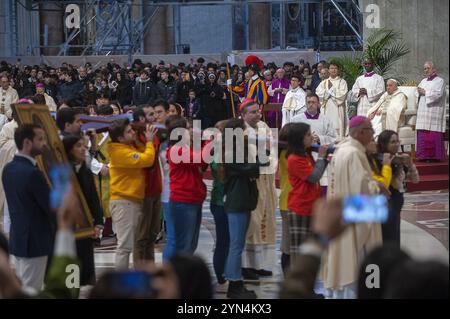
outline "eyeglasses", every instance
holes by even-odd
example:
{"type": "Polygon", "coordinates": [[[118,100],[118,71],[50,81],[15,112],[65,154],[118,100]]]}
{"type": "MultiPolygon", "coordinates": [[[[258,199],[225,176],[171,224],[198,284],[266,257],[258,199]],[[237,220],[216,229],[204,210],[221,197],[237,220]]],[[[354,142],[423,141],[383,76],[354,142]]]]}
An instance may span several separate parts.
{"type": "Polygon", "coordinates": [[[362,128],[362,130],[371,130],[373,133],[374,131],[373,127],[365,127],[367,128],[362,128]]]}

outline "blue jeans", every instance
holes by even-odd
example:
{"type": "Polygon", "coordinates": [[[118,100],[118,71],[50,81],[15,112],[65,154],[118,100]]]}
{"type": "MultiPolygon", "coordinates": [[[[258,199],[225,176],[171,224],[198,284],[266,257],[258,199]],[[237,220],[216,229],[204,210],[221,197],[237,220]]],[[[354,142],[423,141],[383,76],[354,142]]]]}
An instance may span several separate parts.
{"type": "Polygon", "coordinates": [[[250,220],[250,212],[227,212],[228,217],[228,221],[230,242],[229,251],[225,268],[225,278],[231,281],[235,281],[242,280],[242,273],[241,269],[242,265],[242,252],[244,248],[245,244],[246,234],[249,226],[250,220]]]}
{"type": "Polygon", "coordinates": [[[172,255],[173,255],[175,250],[174,241],[174,229],[173,222],[170,217],[169,210],[169,203],[167,202],[162,202],[162,209],[165,222],[166,226],[166,243],[163,252],[162,257],[163,255],[163,261],[168,261],[172,255]]]}
{"type": "Polygon", "coordinates": [[[229,247],[229,239],[228,218],[223,206],[219,206],[211,203],[210,208],[212,214],[215,222],[216,238],[215,248],[213,258],[213,265],[216,276],[218,280],[223,278],[224,274],[225,265],[227,258],[229,247]]]}
{"type": "MultiPolygon", "coordinates": [[[[169,218],[173,223],[174,237],[174,250],[172,255],[182,252],[189,253],[194,253],[197,247],[199,235],[202,213],[202,205],[189,203],[175,202],[171,201],[169,204],[169,218]]],[[[169,258],[172,256],[166,256],[169,258]]]]}

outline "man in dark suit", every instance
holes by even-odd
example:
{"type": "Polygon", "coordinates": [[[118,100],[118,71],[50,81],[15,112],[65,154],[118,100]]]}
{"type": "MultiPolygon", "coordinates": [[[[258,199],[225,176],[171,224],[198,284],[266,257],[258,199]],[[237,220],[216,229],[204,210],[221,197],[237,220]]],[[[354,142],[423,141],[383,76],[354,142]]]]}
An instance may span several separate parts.
{"type": "Polygon", "coordinates": [[[14,137],[18,152],[10,163],[5,166],[3,173],[2,180],[9,209],[11,222],[10,235],[10,253],[15,257],[16,272],[23,285],[38,290],[42,288],[48,259],[53,250],[56,220],[49,207],[49,187],[42,172],[37,168],[35,157],[43,152],[46,143],[45,132],[39,125],[31,124],[24,124],[16,129],[14,137]]]}

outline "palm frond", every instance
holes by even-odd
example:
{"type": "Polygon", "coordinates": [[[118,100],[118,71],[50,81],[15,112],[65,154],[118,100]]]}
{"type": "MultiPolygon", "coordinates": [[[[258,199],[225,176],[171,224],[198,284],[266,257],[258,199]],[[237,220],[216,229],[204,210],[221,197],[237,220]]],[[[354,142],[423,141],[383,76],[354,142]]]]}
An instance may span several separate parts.
{"type": "Polygon", "coordinates": [[[393,30],[381,29],[371,34],[366,40],[364,56],[367,58],[371,58],[374,63],[375,69],[382,77],[389,74],[397,61],[410,52],[410,50],[401,40],[401,33],[393,30]]]}

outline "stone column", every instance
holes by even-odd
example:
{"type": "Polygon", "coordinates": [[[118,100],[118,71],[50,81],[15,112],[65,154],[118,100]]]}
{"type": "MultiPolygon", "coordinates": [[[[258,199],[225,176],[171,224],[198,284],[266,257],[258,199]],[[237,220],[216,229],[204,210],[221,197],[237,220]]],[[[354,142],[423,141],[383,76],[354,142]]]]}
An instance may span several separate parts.
{"type": "MultiPolygon", "coordinates": [[[[167,6],[161,6],[157,9],[158,11],[149,25],[144,39],[144,54],[165,54],[170,53],[170,45],[169,40],[173,36],[168,32],[167,21],[167,10],[167,6]]],[[[148,5],[145,8],[145,15],[152,10],[152,6],[148,5]]]]}
{"type": "MultiPolygon", "coordinates": [[[[46,23],[48,26],[48,45],[53,46],[60,45],[64,40],[64,28],[63,21],[64,11],[45,11],[45,9],[52,10],[56,10],[61,9],[53,3],[49,2],[50,3],[41,3],[40,6],[39,16],[40,26],[40,34],[43,35],[44,33],[44,27],[46,23]]],[[[57,55],[60,49],[56,47],[51,47],[49,48],[43,48],[40,52],[44,55],[57,55]]],[[[40,45],[44,45],[44,40],[41,36],[40,45]]]]}
{"type": "Polygon", "coordinates": [[[262,50],[271,48],[271,15],[270,4],[265,4],[255,3],[249,5],[249,50],[262,50]]]}

